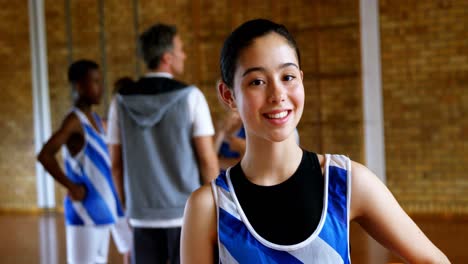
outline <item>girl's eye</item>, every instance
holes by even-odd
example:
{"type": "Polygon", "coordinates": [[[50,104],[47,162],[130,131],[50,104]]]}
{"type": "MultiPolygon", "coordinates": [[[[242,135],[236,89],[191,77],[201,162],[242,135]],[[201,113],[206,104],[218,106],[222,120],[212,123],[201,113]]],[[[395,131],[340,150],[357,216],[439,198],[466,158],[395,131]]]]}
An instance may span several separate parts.
{"type": "Polygon", "coordinates": [[[253,81],[249,84],[251,85],[258,86],[264,84],[264,81],[258,79],[253,81]]]}
{"type": "Polygon", "coordinates": [[[284,81],[291,81],[295,79],[295,76],[291,75],[287,75],[283,77],[284,81]]]}

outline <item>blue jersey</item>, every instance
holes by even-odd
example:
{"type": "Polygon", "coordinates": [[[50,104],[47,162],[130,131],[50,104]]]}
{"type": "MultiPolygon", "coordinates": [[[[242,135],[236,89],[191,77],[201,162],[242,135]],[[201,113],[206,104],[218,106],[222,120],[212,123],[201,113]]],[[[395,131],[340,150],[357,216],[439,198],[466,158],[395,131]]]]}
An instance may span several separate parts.
{"type": "MultiPolygon", "coordinates": [[[[229,143],[225,141],[223,141],[220,147],[219,152],[218,154],[226,158],[240,158],[240,153],[236,152],[231,150],[230,147],[229,143]]],[[[244,127],[242,126],[239,130],[236,135],[236,137],[244,139],[246,138],[245,131],[244,127]]]]}
{"type": "Polygon", "coordinates": [[[85,114],[75,107],[72,111],[80,120],[84,135],[84,145],[80,152],[73,157],[65,146],[63,149],[63,156],[66,176],[74,183],[83,184],[86,188],[86,198],[82,201],[73,201],[66,195],[64,205],[66,224],[71,225],[102,225],[115,223],[118,217],[123,217],[123,211],[120,203],[112,180],[110,159],[109,154],[104,137],[104,133],[99,115],[93,113],[94,118],[99,127],[98,131],[92,126],[85,114]]]}
{"type": "Polygon", "coordinates": [[[351,165],[349,158],[341,155],[326,155],[326,162],[324,180],[324,199],[321,219],[315,231],[305,240],[295,245],[279,245],[266,240],[258,234],[249,222],[238,201],[230,179],[229,172],[223,173],[212,183],[213,191],[217,207],[218,243],[220,262],[224,264],[247,263],[350,263],[349,248],[349,222],[351,165]]]}

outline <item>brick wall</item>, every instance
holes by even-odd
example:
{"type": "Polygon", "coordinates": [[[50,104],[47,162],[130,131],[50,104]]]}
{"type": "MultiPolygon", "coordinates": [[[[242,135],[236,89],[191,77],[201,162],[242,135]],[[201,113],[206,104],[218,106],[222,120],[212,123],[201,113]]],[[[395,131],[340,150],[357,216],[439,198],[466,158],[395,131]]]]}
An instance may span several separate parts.
{"type": "MultiPolygon", "coordinates": [[[[198,85],[207,98],[215,122],[225,113],[217,101],[215,86],[219,73],[218,59],[222,41],[232,29],[247,19],[263,17],[285,24],[295,36],[301,51],[306,97],[305,111],[298,128],[303,147],[321,153],[343,153],[363,163],[363,137],[358,0],[310,1],[303,0],[277,1],[270,0],[242,1],[139,0],[136,11],[133,0],[105,1],[102,11],[97,0],[69,1],[71,7],[67,11],[63,2],[45,0],[52,126],[55,131],[72,103],[65,72],[71,59],[86,58],[96,60],[102,67],[107,90],[102,105],[96,109],[101,115],[106,116],[113,82],[121,76],[135,77],[146,69],[136,55],[135,39],[138,32],[157,22],[176,24],[184,42],[187,55],[186,72],[180,79],[198,85]]],[[[388,182],[390,188],[405,208],[412,212],[467,212],[466,182],[462,173],[468,164],[465,150],[467,146],[468,125],[465,117],[468,97],[464,89],[467,72],[467,46],[463,12],[467,7],[464,1],[399,2],[380,0],[385,127],[388,182]]],[[[9,154],[0,160],[1,183],[0,208],[35,207],[35,190],[30,69],[29,56],[28,27],[26,2],[0,0],[4,7],[0,12],[0,32],[4,37],[0,43],[0,72],[9,100],[0,105],[2,155],[9,154]]],[[[64,193],[63,188],[57,188],[57,200],[60,205],[64,193]]]]}
{"type": "MultiPolygon", "coordinates": [[[[219,73],[218,59],[222,42],[231,30],[245,20],[258,17],[265,17],[286,24],[297,38],[302,54],[306,88],[306,109],[299,128],[302,146],[318,152],[345,152],[358,161],[362,159],[362,130],[359,73],[358,13],[357,1],[335,1],[331,4],[327,1],[290,1],[284,4],[273,1],[230,1],[222,2],[181,0],[177,1],[160,1],[140,0],[135,11],[133,0],[119,1],[104,1],[103,13],[97,0],[69,1],[69,6],[46,0],[45,3],[52,127],[56,130],[72,103],[70,88],[66,79],[67,66],[71,60],[85,58],[97,60],[105,71],[103,75],[107,85],[107,91],[102,105],[96,109],[101,115],[106,116],[113,82],[121,76],[135,77],[145,69],[136,55],[135,41],[136,33],[157,22],[176,24],[184,41],[187,54],[186,73],[180,78],[189,83],[197,84],[207,97],[215,122],[225,113],[217,101],[215,86],[219,73]]],[[[28,78],[21,78],[22,88],[28,96],[17,96],[28,104],[24,115],[18,115],[17,122],[23,126],[32,124],[30,87],[29,75],[29,57],[25,57],[24,73],[28,78]]],[[[30,162],[28,188],[34,188],[34,177],[31,129],[27,129],[29,140],[25,146],[29,148],[29,157],[23,153],[17,155],[30,162]]],[[[10,15],[23,16],[24,24],[24,34],[28,34],[26,4],[23,2],[9,5],[10,15]]],[[[4,175],[12,175],[24,170],[24,166],[3,163],[4,175]]],[[[8,195],[8,201],[0,203],[0,207],[16,207],[17,195],[8,195]]],[[[27,204],[34,207],[35,196],[30,191],[27,204]]],[[[64,196],[63,188],[57,188],[58,205],[64,196]]],[[[16,148],[23,138],[16,138],[10,146],[16,148]]],[[[22,45],[29,46],[27,38],[21,38],[22,45]]],[[[2,15],[2,25],[8,25],[8,20],[2,15]]],[[[9,32],[9,26],[5,26],[4,31],[9,32]]],[[[5,180],[11,185],[12,180],[5,180]]]]}
{"type": "Polygon", "coordinates": [[[34,140],[31,77],[29,37],[28,8],[23,1],[16,1],[0,0],[0,50],[0,76],[1,84],[0,109],[0,144],[1,148],[0,155],[0,207],[8,207],[25,209],[34,207],[36,199],[34,140]]]}
{"type": "Polygon", "coordinates": [[[413,212],[468,213],[468,179],[466,175],[468,160],[468,94],[467,90],[468,76],[468,32],[466,26],[468,22],[467,13],[468,1],[380,1],[381,42],[385,128],[388,185],[403,206],[413,212]]]}

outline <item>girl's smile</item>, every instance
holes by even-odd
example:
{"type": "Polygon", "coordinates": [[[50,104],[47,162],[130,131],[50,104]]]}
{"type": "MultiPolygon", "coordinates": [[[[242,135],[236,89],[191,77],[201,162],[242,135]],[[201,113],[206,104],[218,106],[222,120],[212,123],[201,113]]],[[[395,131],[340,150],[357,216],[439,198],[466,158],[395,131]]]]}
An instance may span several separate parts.
{"type": "Polygon", "coordinates": [[[263,114],[263,115],[268,121],[274,125],[282,125],[286,123],[289,119],[292,110],[276,110],[266,113],[263,114]]]}

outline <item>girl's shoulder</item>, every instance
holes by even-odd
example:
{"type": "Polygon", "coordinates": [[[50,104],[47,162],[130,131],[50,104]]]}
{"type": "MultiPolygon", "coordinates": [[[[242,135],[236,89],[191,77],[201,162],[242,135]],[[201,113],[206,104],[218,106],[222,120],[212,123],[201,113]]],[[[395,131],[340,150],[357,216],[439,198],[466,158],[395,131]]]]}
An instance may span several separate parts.
{"type": "Polygon", "coordinates": [[[326,161],[326,156],[327,155],[323,154],[316,153],[318,160],[322,168],[324,168],[326,161]]]}
{"type": "Polygon", "coordinates": [[[186,205],[184,215],[184,226],[188,226],[192,227],[196,234],[197,232],[199,236],[207,236],[210,240],[215,241],[217,236],[216,226],[216,210],[215,199],[212,190],[211,184],[206,184],[201,187],[192,193],[189,198],[186,205]]]}
{"type": "Polygon", "coordinates": [[[215,208],[215,204],[211,183],[210,184],[206,184],[202,186],[191,194],[189,200],[189,204],[194,207],[200,208],[201,207],[207,210],[213,209],[215,208]]]}
{"type": "Polygon", "coordinates": [[[356,162],[352,161],[348,156],[340,154],[328,154],[310,153],[316,155],[321,168],[323,173],[325,172],[326,165],[330,166],[334,166],[342,168],[346,170],[351,170],[353,166],[354,168],[356,162]]]}
{"type": "Polygon", "coordinates": [[[216,210],[210,184],[206,184],[201,187],[192,193],[187,202],[184,214],[184,220],[181,237],[181,252],[182,262],[199,263],[206,263],[211,259],[213,259],[212,252],[214,252],[215,246],[217,242],[217,219],[216,210]]]}

